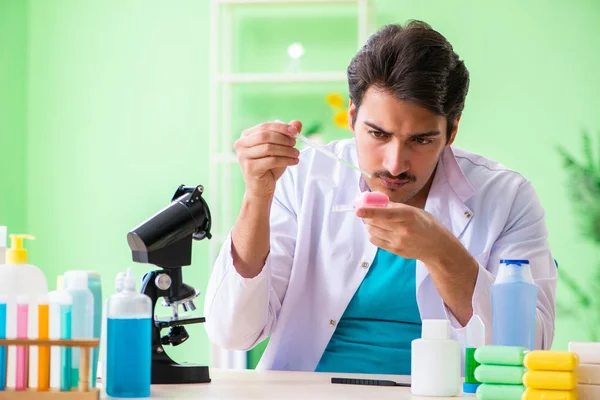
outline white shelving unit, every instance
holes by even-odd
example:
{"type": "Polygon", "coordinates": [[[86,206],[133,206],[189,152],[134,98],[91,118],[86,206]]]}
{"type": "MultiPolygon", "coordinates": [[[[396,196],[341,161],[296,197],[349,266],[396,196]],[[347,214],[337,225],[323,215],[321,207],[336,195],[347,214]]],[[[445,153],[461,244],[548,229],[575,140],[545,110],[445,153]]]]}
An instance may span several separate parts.
{"type": "MultiPolygon", "coordinates": [[[[231,145],[235,137],[231,127],[232,115],[232,91],[234,85],[248,84],[305,83],[338,83],[346,81],[346,71],[301,72],[297,73],[232,73],[232,56],[236,49],[232,39],[232,8],[253,5],[266,5],[276,7],[282,5],[303,5],[309,7],[317,5],[355,5],[357,9],[357,50],[368,38],[370,21],[369,0],[211,0],[210,60],[210,110],[209,158],[211,171],[208,188],[208,203],[211,209],[213,223],[212,232],[214,237],[210,240],[209,263],[212,266],[222,244],[233,224],[233,218],[238,210],[232,209],[231,192],[232,171],[237,161],[231,145]]],[[[212,345],[212,365],[217,368],[247,369],[247,352],[228,351],[212,345]]]]}

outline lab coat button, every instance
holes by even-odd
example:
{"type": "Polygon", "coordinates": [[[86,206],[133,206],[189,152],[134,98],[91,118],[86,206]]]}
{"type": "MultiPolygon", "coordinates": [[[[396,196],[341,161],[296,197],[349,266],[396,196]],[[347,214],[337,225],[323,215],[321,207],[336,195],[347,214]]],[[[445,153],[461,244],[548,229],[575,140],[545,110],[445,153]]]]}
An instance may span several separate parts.
{"type": "Polygon", "coordinates": [[[330,320],[330,325],[333,326],[335,326],[336,325],[336,321],[333,319],[330,320]]]}
{"type": "Polygon", "coordinates": [[[471,212],[467,211],[466,212],[465,210],[464,215],[466,218],[470,218],[472,216],[471,212]]]}
{"type": "Polygon", "coordinates": [[[367,262],[363,262],[361,265],[361,267],[366,269],[367,268],[369,267],[369,263],[367,262]]]}

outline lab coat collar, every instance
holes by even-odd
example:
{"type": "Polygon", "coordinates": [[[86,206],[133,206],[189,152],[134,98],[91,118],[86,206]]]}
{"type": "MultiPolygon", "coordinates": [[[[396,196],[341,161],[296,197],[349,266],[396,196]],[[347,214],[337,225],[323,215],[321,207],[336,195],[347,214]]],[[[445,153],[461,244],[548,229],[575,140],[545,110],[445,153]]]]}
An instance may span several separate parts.
{"type": "MultiPolygon", "coordinates": [[[[460,239],[474,215],[473,211],[464,203],[475,194],[475,190],[460,167],[453,151],[452,147],[447,147],[443,152],[438,163],[435,174],[424,210],[430,213],[456,237],[460,239]]],[[[416,271],[417,300],[420,308],[429,308],[425,312],[429,315],[435,315],[440,318],[446,318],[442,299],[427,302],[420,298],[420,287],[429,275],[428,270],[424,263],[418,260],[416,271]]]]}

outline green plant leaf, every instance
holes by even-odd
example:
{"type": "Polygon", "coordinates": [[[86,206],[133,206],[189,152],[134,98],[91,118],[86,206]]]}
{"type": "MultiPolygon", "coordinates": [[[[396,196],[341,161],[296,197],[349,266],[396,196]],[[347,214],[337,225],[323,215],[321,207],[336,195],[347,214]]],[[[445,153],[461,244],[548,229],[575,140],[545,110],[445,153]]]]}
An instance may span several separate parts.
{"type": "Polygon", "coordinates": [[[583,151],[586,163],[586,169],[590,171],[595,171],[595,164],[594,157],[592,149],[590,136],[586,130],[582,131],[583,151]]]}

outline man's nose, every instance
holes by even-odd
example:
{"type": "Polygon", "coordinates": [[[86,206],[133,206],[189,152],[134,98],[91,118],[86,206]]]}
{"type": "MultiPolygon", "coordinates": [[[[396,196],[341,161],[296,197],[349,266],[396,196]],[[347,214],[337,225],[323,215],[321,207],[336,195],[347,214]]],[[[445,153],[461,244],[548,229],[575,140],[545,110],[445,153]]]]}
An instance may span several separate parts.
{"type": "Polygon", "coordinates": [[[399,145],[390,145],[386,150],[384,159],[383,166],[388,172],[394,176],[397,176],[409,169],[409,165],[408,158],[405,153],[403,146],[399,145]]]}

